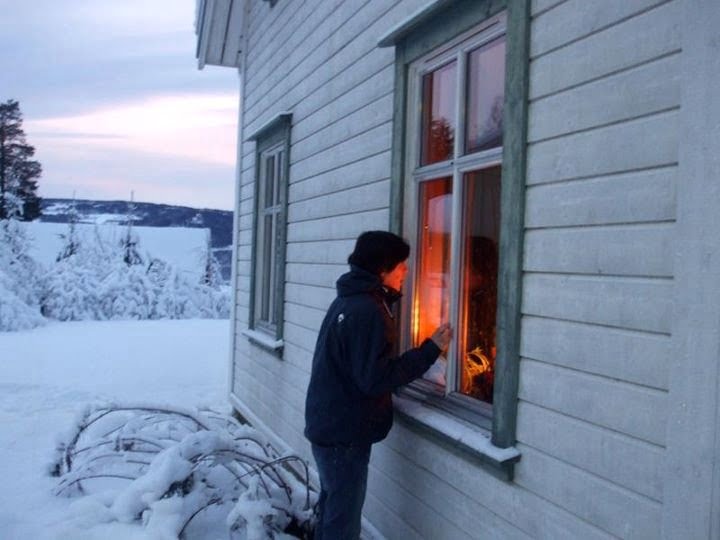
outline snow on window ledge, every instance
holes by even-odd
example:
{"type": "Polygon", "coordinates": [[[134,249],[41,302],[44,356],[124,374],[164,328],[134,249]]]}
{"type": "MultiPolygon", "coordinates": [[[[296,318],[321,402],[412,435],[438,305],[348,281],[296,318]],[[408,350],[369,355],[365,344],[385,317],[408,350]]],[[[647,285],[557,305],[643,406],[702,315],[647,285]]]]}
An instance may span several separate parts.
{"type": "Polygon", "coordinates": [[[275,339],[267,334],[253,329],[246,329],[241,332],[250,342],[275,353],[279,354],[282,352],[284,345],[284,341],[281,339],[275,339]]]}
{"type": "Polygon", "coordinates": [[[392,396],[394,405],[401,418],[429,432],[454,447],[470,454],[474,457],[492,473],[506,480],[512,480],[514,464],[520,459],[521,454],[515,447],[501,448],[496,446],[491,442],[490,435],[488,431],[461,420],[445,411],[424,404],[417,400],[407,396],[400,396],[396,394],[392,396]]]}

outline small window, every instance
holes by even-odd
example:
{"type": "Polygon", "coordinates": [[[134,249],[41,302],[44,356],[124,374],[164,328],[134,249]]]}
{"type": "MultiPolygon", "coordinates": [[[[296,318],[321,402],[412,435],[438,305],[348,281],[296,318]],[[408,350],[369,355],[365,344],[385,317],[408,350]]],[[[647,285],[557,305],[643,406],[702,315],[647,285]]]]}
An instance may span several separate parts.
{"type": "MultiPolygon", "coordinates": [[[[274,343],[282,338],[282,330],[284,295],[285,242],[286,232],[289,138],[290,114],[282,114],[272,121],[249,139],[256,141],[256,194],[252,281],[250,328],[267,336],[267,343],[274,343]]],[[[258,340],[261,345],[266,341],[258,340]]]]}

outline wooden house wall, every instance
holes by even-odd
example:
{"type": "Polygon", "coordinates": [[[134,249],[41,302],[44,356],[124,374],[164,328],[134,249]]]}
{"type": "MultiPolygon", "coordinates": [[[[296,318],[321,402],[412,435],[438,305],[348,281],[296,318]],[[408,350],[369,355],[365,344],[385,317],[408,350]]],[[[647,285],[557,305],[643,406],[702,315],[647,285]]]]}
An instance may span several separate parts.
{"type": "MultiPolygon", "coordinates": [[[[554,539],[660,538],[662,521],[669,378],[672,374],[671,343],[681,49],[680,0],[534,0],[532,4],[530,87],[520,382],[517,438],[522,457],[511,484],[493,477],[466,455],[400,421],[386,442],[374,448],[366,509],[367,518],[388,538],[543,538],[554,539]]],[[[285,315],[285,348],[282,360],[252,344],[241,334],[248,322],[255,144],[243,142],[241,159],[236,342],[233,393],[286,444],[310,460],[309,448],[302,434],[304,398],[317,331],[355,237],[364,229],[388,227],[394,50],[376,48],[378,37],[427,2],[423,0],[298,0],[270,3],[254,0],[249,5],[242,120],[244,138],[281,111],[292,111],[285,315]]]]}

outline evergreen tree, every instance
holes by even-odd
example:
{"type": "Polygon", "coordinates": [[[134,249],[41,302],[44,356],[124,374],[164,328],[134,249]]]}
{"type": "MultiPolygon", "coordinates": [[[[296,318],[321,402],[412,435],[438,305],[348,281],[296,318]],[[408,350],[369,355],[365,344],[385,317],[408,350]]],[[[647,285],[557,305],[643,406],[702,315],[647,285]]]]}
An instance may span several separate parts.
{"type": "Polygon", "coordinates": [[[36,219],[40,214],[40,200],[37,194],[38,185],[36,180],[41,176],[42,170],[41,164],[37,161],[32,159],[35,153],[34,147],[28,144],[22,126],[22,115],[17,101],[9,100],[4,103],[0,103],[0,220],[10,218],[17,218],[26,221],[36,219]]]}
{"type": "Polygon", "coordinates": [[[211,244],[211,236],[210,231],[208,231],[207,238],[207,245],[205,257],[205,266],[202,280],[202,284],[215,288],[219,287],[223,281],[219,262],[213,252],[211,244]]]}
{"type": "Polygon", "coordinates": [[[79,220],[75,195],[73,195],[73,199],[68,212],[68,230],[67,234],[60,234],[60,236],[63,240],[64,244],[60,252],[56,258],[56,262],[69,258],[76,254],[79,249],[79,241],[76,229],[76,225],[79,220]]]}
{"type": "Polygon", "coordinates": [[[130,266],[143,264],[143,259],[139,253],[138,249],[139,239],[137,235],[132,232],[132,224],[135,217],[135,213],[136,207],[134,201],[134,192],[131,192],[131,198],[128,203],[127,212],[127,222],[125,235],[121,241],[121,246],[123,250],[123,259],[126,265],[130,266]]]}

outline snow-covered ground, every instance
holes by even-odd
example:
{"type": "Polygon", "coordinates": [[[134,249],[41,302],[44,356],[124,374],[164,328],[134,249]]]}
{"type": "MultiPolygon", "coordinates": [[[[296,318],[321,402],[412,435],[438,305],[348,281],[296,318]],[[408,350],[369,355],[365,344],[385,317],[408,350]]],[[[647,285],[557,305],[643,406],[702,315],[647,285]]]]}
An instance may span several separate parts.
{"type": "MultiPolygon", "coordinates": [[[[230,325],[228,320],[164,320],[160,321],[130,321],[55,323],[34,330],[0,334],[0,540],[156,540],[138,525],[108,522],[96,500],[56,497],[51,493],[58,480],[46,474],[58,436],[71,427],[79,409],[90,403],[112,401],[169,404],[186,408],[206,406],[227,412],[227,368],[230,325]]],[[[216,531],[196,540],[214,540],[225,537],[216,531]]]]}

